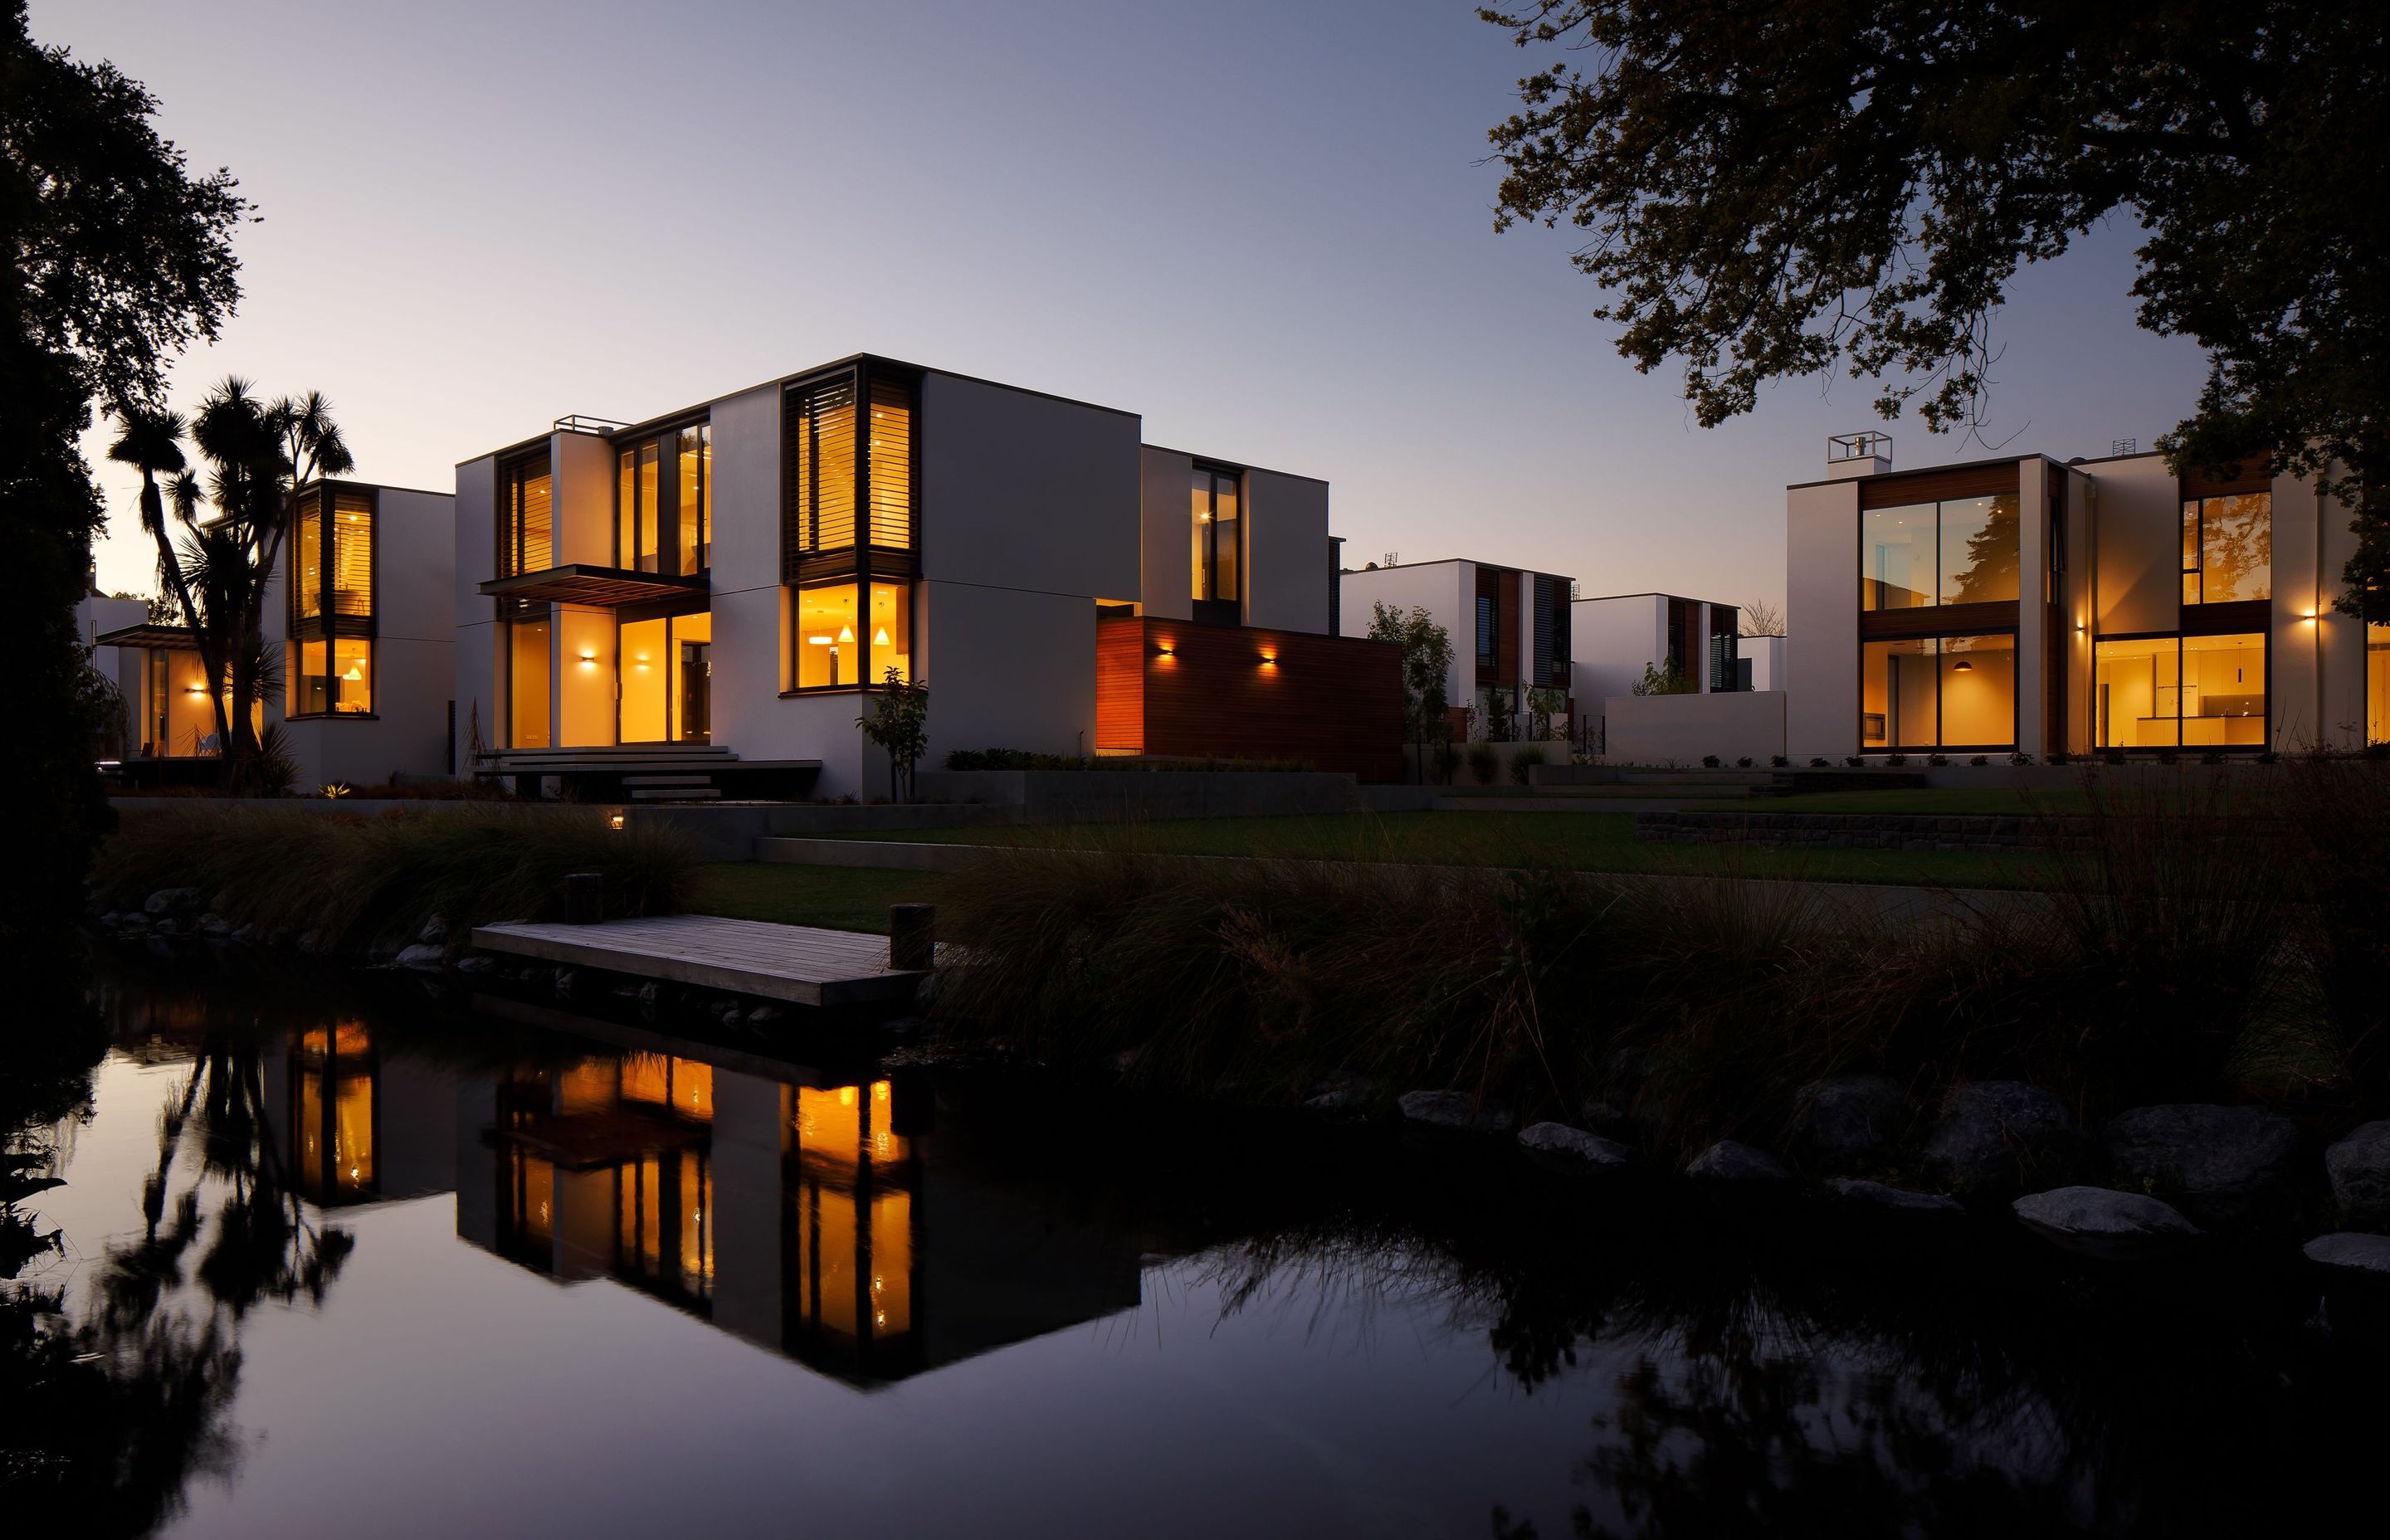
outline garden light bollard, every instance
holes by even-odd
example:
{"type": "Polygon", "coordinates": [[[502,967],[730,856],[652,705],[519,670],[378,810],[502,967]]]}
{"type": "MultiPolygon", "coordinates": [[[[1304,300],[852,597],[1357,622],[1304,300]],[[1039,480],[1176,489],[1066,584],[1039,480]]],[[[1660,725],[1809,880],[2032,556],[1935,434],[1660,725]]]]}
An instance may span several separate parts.
{"type": "Polygon", "coordinates": [[[934,967],[934,905],[920,904],[892,905],[889,911],[889,968],[895,971],[931,971],[934,967]]]}
{"type": "Polygon", "coordinates": [[[603,919],[603,878],[599,873],[573,873],[563,878],[566,923],[577,925],[596,924],[603,919]]]}

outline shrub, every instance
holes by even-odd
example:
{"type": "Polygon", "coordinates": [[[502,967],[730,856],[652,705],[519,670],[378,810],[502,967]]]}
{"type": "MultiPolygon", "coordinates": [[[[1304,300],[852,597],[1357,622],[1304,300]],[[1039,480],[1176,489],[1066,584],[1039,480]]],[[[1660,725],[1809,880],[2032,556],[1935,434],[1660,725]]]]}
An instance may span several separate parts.
{"type": "Polygon", "coordinates": [[[263,931],[318,932],[325,951],[356,952],[411,942],[435,915],[447,922],[456,946],[476,924],[547,917],[560,910],[562,877],[578,871],[601,874],[610,915],[674,913],[687,903],[700,858],[678,830],[633,819],[624,830],[610,830],[589,811],[570,808],[473,805],[375,815],[212,806],[196,802],[124,816],[96,862],[91,886],[103,904],[136,905],[160,888],[196,887],[212,895],[213,911],[237,925],[254,923],[263,931]]]}
{"type": "Polygon", "coordinates": [[[2027,766],[2033,763],[2031,755],[2022,752],[2012,752],[2008,757],[2008,763],[2013,766],[2027,766]]]}
{"type": "Polygon", "coordinates": [[[1887,766],[1894,767],[1905,766],[1908,762],[1908,756],[1904,753],[1890,753],[1882,757],[1882,764],[1887,766]]]}
{"type": "Polygon", "coordinates": [[[1926,762],[1929,765],[1938,767],[1947,766],[1949,762],[1947,756],[1938,752],[1929,754],[1926,762]]]}
{"type": "Polygon", "coordinates": [[[1737,764],[1738,768],[1746,769],[1752,768],[1754,761],[1749,756],[1738,757],[1737,764]]]}
{"type": "Polygon", "coordinates": [[[1450,784],[1454,774],[1461,762],[1462,755],[1459,748],[1448,739],[1437,739],[1432,747],[1432,755],[1436,779],[1445,784],[1450,784]]]}
{"type": "Polygon", "coordinates": [[[1511,778],[1516,785],[1524,786],[1531,784],[1533,767],[1546,763],[1546,752],[1540,744],[1528,743],[1515,749],[1509,757],[1511,778]]]}
{"type": "Polygon", "coordinates": [[[1844,764],[1847,767],[1856,769],[1860,768],[1865,764],[1862,756],[1852,755],[1844,757],[1844,764]]]}
{"type": "Polygon", "coordinates": [[[1985,755],[1980,754],[1970,757],[1969,765],[1980,767],[1988,765],[1989,762],[1988,757],[1985,755]]]}
{"type": "MultiPolygon", "coordinates": [[[[1810,767],[1821,768],[1830,767],[1830,763],[1825,757],[1812,757],[1808,763],[1810,767]]],[[[1853,764],[1857,763],[1854,759],[1853,764]]]]}
{"type": "Polygon", "coordinates": [[[1719,768],[1721,763],[1718,756],[1712,754],[1703,756],[1701,762],[1703,767],[1712,769],[1719,768]]]}
{"type": "MultiPolygon", "coordinates": [[[[1770,756],[1770,764],[1773,768],[1788,768],[1791,763],[1789,757],[1780,753],[1770,756]]],[[[1815,763],[1823,764],[1822,760],[1815,763]]]]}
{"type": "Polygon", "coordinates": [[[1473,779],[1480,785],[1492,785],[1498,776],[1500,761],[1498,751],[1491,742],[1472,742],[1466,751],[1466,759],[1473,779]]]}

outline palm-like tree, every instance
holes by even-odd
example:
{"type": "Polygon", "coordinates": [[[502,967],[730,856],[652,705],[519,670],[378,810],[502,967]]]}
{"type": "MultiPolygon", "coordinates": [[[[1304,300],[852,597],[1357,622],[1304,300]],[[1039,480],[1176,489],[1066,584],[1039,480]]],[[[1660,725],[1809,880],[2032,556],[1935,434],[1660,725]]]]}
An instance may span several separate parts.
{"type": "Polygon", "coordinates": [[[294,519],[297,489],[312,481],[352,471],[354,460],[321,391],[268,401],[240,377],[226,377],[211,391],[187,426],[190,438],[206,466],[205,484],[189,468],[179,444],[186,425],[175,414],[119,410],[124,428],[111,456],[143,470],[143,523],[161,545],[161,571],[183,604],[211,677],[225,682],[214,709],[233,787],[251,789],[261,760],[261,745],[251,718],[254,705],[272,686],[276,672],[263,635],[265,597],[294,519]],[[170,538],[166,516],[170,505],[182,532],[179,541],[170,538]],[[215,517],[201,524],[201,506],[212,505],[215,517]],[[173,478],[161,490],[158,476],[173,478]]]}

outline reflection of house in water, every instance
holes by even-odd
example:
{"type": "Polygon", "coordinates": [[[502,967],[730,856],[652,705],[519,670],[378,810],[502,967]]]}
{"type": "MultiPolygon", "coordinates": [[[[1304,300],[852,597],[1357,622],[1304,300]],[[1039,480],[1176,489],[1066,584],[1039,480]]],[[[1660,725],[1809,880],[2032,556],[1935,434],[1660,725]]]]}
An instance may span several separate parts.
{"type": "Polygon", "coordinates": [[[456,1077],[436,1066],[380,1053],[369,1026],[357,1019],[343,1020],[298,1031],[260,1056],[263,1088],[262,1114],[274,1128],[273,1147],[284,1153],[289,1180],[303,1198],[326,1208],[443,1192],[456,1185],[455,1148],[445,1133],[456,1077]]]}
{"type": "Polygon", "coordinates": [[[928,1092],[884,1080],[810,1087],[660,1054],[630,1054],[461,1087],[456,1129],[459,1234],[474,1243],[566,1282],[610,1276],[740,1335],[857,1383],[882,1382],[1137,1304],[1137,1253],[1129,1239],[1060,1228],[1015,1187],[980,1187],[930,1158],[906,1110],[928,1110],[928,1092]]]}

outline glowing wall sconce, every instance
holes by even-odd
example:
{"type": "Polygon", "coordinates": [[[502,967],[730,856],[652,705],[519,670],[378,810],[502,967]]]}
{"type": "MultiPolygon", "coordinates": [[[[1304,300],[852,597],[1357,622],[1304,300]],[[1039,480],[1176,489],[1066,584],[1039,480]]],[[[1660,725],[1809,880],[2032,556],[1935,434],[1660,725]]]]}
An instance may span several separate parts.
{"type": "Polygon", "coordinates": [[[1265,669],[1275,669],[1278,665],[1278,661],[1274,653],[1263,653],[1260,659],[1260,666],[1265,669]]]}
{"type": "Polygon", "coordinates": [[[618,811],[611,811],[608,815],[608,828],[611,830],[620,831],[626,828],[626,818],[624,813],[618,811]]]}

